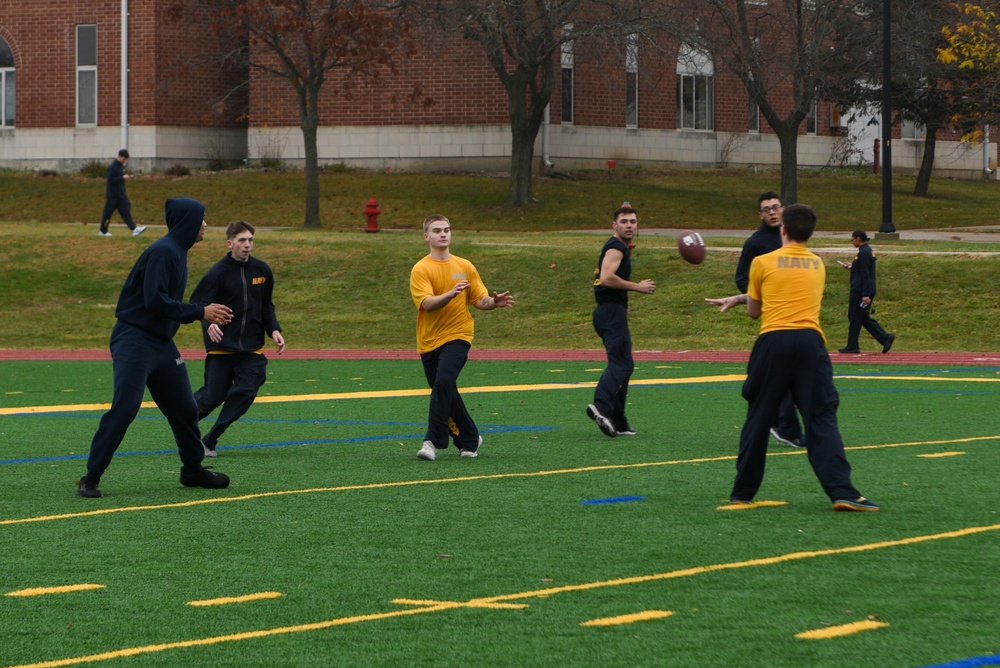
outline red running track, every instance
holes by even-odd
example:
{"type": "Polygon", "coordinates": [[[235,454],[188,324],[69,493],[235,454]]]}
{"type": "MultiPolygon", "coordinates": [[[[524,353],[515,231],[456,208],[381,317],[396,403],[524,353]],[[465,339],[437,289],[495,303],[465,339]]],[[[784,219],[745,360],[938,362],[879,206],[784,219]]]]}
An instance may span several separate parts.
{"type": "MultiPolygon", "coordinates": [[[[1000,366],[1000,352],[893,352],[884,355],[876,351],[859,354],[844,354],[830,352],[833,364],[894,364],[952,366],[1000,366]]],[[[509,361],[586,361],[600,363],[606,360],[603,349],[579,350],[487,350],[472,348],[470,360],[509,361]]],[[[413,350],[297,350],[291,349],[280,355],[267,351],[270,359],[313,360],[417,360],[420,356],[413,350]]],[[[638,350],[633,353],[637,362],[717,362],[746,363],[750,351],[660,351],[638,350]]],[[[110,353],[107,349],[64,350],[0,349],[0,361],[110,361],[110,353]]],[[[204,356],[204,351],[199,349],[181,350],[184,359],[197,359],[204,356]]]]}

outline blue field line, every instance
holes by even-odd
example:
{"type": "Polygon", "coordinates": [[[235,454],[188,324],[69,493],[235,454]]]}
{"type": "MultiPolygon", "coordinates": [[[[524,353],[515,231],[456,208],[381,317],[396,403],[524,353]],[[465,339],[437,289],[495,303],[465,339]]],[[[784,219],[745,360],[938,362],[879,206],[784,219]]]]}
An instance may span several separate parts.
{"type": "Polygon", "coordinates": [[[624,496],[622,497],[616,497],[601,499],[597,499],[585,500],[580,502],[581,505],[595,505],[628,502],[645,500],[647,497],[639,496],[624,496]]]}
{"type": "Polygon", "coordinates": [[[972,657],[951,662],[926,666],[923,668],[972,668],[979,666],[1000,665],[1000,654],[996,654],[991,656],[986,656],[972,657]]]}
{"type": "MultiPolygon", "coordinates": [[[[354,443],[389,440],[423,440],[424,432],[408,434],[379,435],[334,439],[308,439],[292,441],[223,446],[217,446],[218,451],[228,451],[284,447],[315,444],[354,443]]],[[[0,465],[36,463],[78,460],[86,460],[90,453],[81,453],[69,455],[0,460],[0,465]]],[[[481,429],[481,434],[495,434],[520,432],[551,431],[560,427],[546,426],[499,426],[481,429]]],[[[177,454],[176,448],[170,449],[146,451],[119,451],[113,456],[117,457],[177,454]]]]}

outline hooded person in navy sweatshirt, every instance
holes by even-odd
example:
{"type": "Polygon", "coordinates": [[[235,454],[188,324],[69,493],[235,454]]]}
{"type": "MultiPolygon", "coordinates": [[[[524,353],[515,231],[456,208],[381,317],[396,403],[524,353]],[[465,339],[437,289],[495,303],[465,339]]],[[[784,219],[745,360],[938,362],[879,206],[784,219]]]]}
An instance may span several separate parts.
{"type": "Polygon", "coordinates": [[[174,435],[182,463],[179,482],[188,487],[227,488],[229,477],[202,467],[204,450],[198,425],[198,410],[192,392],[187,369],[172,338],[181,324],[201,320],[221,325],[231,321],[231,309],[221,304],[193,305],[183,301],[187,278],[187,252],[205,234],[204,205],[190,198],[166,199],[165,210],[168,235],[152,243],[138,258],[121,291],[116,310],[117,321],[111,336],[110,347],[113,363],[114,390],[111,408],[105,413],[92,440],[86,474],[78,481],[78,495],[90,498],[103,497],[98,485],[141,406],[145,388],[149,389],[152,398],[167,420],[174,435]]]}

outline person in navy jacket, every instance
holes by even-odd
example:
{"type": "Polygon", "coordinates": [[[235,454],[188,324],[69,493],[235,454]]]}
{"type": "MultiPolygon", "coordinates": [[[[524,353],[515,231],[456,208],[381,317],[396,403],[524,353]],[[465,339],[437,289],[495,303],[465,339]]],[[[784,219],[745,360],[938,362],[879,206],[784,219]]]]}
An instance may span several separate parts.
{"type": "Polygon", "coordinates": [[[187,253],[192,246],[203,238],[205,207],[200,202],[187,198],[166,199],[165,210],[167,235],[151,244],[139,257],[128,276],[119,297],[115,314],[117,318],[110,340],[114,389],[111,408],[104,414],[92,441],[85,475],[78,481],[78,494],[89,499],[103,496],[98,484],[139,411],[146,388],[170,425],[181,459],[180,483],[188,487],[225,488],[231,482],[227,476],[202,467],[204,453],[198,423],[198,414],[186,366],[173,340],[180,324],[201,320],[222,325],[231,321],[232,311],[223,304],[193,305],[183,301],[187,278],[187,253]]]}
{"type": "Polygon", "coordinates": [[[882,353],[888,353],[894,343],[895,335],[886,332],[872,316],[874,299],[876,294],[876,259],[868,243],[869,238],[864,230],[859,229],[852,233],[852,244],[859,252],[852,263],[841,262],[840,265],[850,270],[850,288],[848,314],[849,326],[847,345],[838,352],[851,354],[860,352],[859,341],[860,331],[862,327],[871,334],[882,347],[882,353]]]}
{"type": "Polygon", "coordinates": [[[125,181],[131,178],[129,174],[125,173],[125,166],[130,156],[128,150],[123,148],[118,153],[118,157],[110,163],[107,172],[106,195],[105,204],[100,223],[99,236],[106,237],[112,236],[108,228],[113,212],[118,212],[134,236],[142,234],[148,227],[136,225],[131,215],[131,204],[126,192],[125,181]]]}
{"type": "Polygon", "coordinates": [[[206,457],[215,457],[218,440],[229,426],[249,410],[266,378],[267,359],[263,352],[265,335],[273,339],[279,354],[284,351],[285,345],[273,300],[274,276],[268,264],[252,255],[255,227],[240,219],[229,224],[226,231],[228,254],[217,262],[199,282],[191,296],[190,303],[203,305],[215,302],[225,304],[233,310],[233,320],[226,326],[203,322],[203,333],[207,353],[205,363],[204,386],[194,394],[200,418],[204,418],[222,404],[222,408],[213,427],[203,439],[206,457]]]}

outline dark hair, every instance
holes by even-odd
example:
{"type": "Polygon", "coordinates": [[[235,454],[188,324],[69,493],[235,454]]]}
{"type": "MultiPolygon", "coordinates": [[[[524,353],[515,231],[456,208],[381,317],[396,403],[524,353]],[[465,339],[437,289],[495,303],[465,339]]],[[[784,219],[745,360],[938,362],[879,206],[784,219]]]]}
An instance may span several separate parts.
{"type": "Polygon", "coordinates": [[[803,204],[794,204],[784,208],[782,216],[782,223],[785,229],[786,236],[793,242],[805,243],[812,235],[816,227],[817,217],[812,208],[803,204]]]}
{"type": "Polygon", "coordinates": [[[859,238],[863,242],[869,241],[869,238],[865,230],[859,229],[852,232],[852,238],[859,238]]]}
{"type": "Polygon", "coordinates": [[[231,240],[240,234],[241,232],[248,231],[253,235],[255,232],[255,228],[250,224],[242,220],[238,220],[228,224],[226,231],[227,240],[231,240]]]}
{"type": "Polygon", "coordinates": [[[613,220],[617,221],[618,217],[623,214],[637,214],[637,210],[626,200],[613,214],[613,220]]]}
{"type": "Polygon", "coordinates": [[[129,152],[127,149],[123,148],[123,149],[119,150],[118,155],[119,157],[123,157],[127,159],[130,157],[129,152]]]}
{"type": "Polygon", "coordinates": [[[778,199],[780,202],[780,196],[776,193],[772,191],[766,191],[768,192],[761,193],[758,198],[758,209],[760,208],[760,204],[764,201],[772,199],[778,199]]]}

